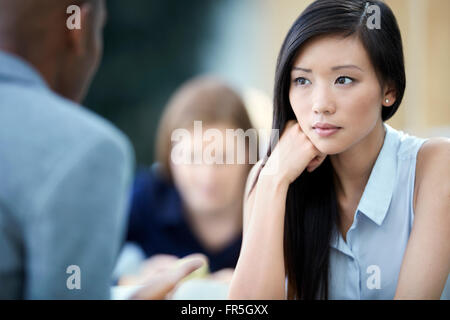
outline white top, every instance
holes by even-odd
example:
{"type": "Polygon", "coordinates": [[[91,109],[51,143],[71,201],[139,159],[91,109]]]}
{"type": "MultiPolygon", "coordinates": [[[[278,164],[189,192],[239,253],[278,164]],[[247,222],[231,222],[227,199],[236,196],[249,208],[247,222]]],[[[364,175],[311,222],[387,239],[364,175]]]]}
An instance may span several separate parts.
{"type": "MultiPolygon", "coordinates": [[[[393,299],[396,289],[401,266],[413,224],[414,216],[413,203],[416,160],[419,149],[426,140],[412,136],[392,128],[388,125],[384,124],[386,131],[384,142],[354,215],[354,221],[347,234],[347,242],[344,241],[340,232],[338,237],[331,242],[330,262],[329,293],[329,299],[393,299]]],[[[450,277],[448,277],[441,299],[450,299],[450,277]]]]}

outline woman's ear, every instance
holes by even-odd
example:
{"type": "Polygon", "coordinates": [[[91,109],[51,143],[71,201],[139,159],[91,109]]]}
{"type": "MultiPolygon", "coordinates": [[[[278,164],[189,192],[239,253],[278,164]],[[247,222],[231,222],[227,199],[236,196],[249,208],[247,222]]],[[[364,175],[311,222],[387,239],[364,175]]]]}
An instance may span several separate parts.
{"type": "Polygon", "coordinates": [[[394,84],[392,83],[394,82],[389,82],[384,86],[383,93],[383,98],[382,105],[385,107],[390,107],[395,103],[396,99],[396,89],[394,84]]]}
{"type": "Polygon", "coordinates": [[[90,34],[93,32],[92,27],[92,17],[93,9],[92,4],[88,2],[85,2],[80,5],[80,28],[76,28],[72,30],[68,30],[68,35],[69,47],[72,52],[77,56],[84,56],[88,50],[89,39],[94,35],[90,34]]]}

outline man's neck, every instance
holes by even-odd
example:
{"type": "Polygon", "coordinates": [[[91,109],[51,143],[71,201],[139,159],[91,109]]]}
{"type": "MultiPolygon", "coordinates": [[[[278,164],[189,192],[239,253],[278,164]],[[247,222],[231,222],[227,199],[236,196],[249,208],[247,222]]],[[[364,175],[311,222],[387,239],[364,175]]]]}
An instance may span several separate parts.
{"type": "MultiPolygon", "coordinates": [[[[48,59],[46,63],[43,63],[37,60],[35,56],[38,54],[34,53],[30,56],[21,51],[13,42],[4,41],[0,41],[0,50],[15,56],[19,57],[33,67],[40,75],[44,80],[49,87],[56,91],[56,87],[55,83],[58,82],[57,78],[57,74],[55,66],[57,65],[57,61],[54,59],[48,59]]],[[[0,36],[1,39],[1,33],[0,36]]],[[[46,55],[42,54],[44,56],[46,55]]]]}

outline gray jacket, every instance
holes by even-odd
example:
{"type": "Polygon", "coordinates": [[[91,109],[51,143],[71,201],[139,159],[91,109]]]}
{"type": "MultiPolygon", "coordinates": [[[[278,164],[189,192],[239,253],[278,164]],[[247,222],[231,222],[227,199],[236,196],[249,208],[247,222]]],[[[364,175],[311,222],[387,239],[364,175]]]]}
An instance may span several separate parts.
{"type": "Polygon", "coordinates": [[[0,299],[108,299],[111,282],[111,275],[124,234],[130,186],[134,161],[132,149],[127,139],[109,123],[78,105],[52,92],[38,73],[29,64],[17,57],[0,51],[0,299]]]}

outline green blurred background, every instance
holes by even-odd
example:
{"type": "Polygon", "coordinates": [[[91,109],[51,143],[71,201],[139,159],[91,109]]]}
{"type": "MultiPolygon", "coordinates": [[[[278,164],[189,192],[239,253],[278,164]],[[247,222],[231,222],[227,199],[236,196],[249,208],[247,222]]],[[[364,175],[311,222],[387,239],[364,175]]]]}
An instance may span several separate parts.
{"type": "Polygon", "coordinates": [[[211,38],[211,19],[213,0],[192,0],[188,1],[170,0],[161,1],[119,0],[108,0],[108,22],[104,31],[105,46],[103,60],[84,104],[89,108],[110,120],[128,135],[134,145],[138,164],[150,164],[153,159],[153,143],[159,117],[171,93],[184,81],[200,72],[201,66],[201,50],[211,38]]]}

